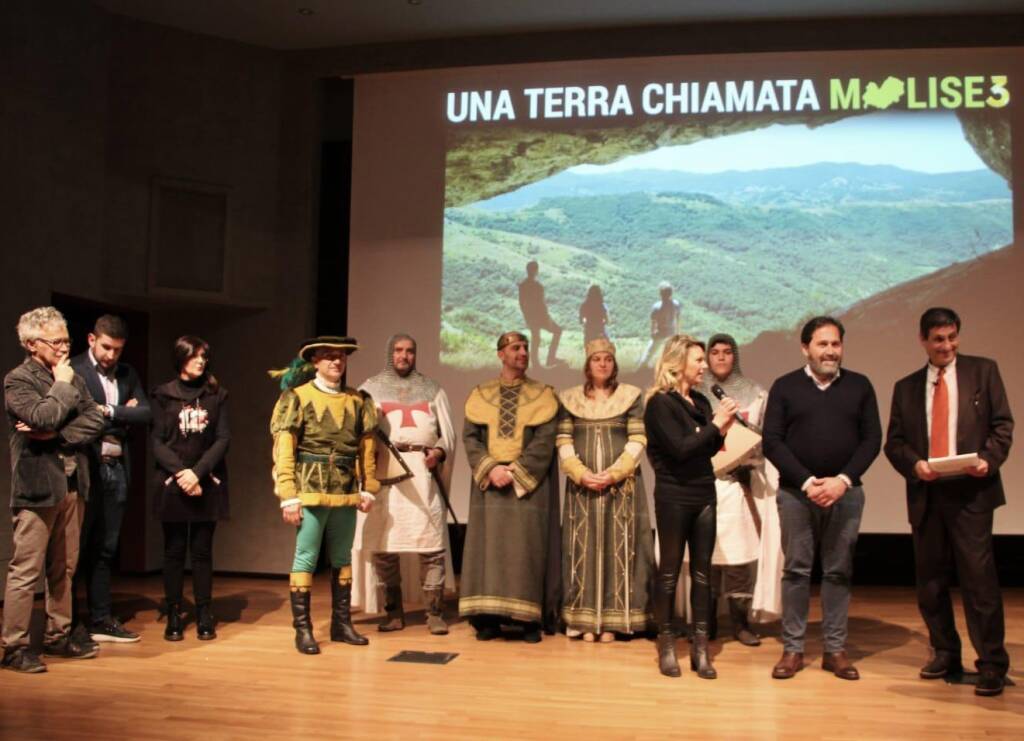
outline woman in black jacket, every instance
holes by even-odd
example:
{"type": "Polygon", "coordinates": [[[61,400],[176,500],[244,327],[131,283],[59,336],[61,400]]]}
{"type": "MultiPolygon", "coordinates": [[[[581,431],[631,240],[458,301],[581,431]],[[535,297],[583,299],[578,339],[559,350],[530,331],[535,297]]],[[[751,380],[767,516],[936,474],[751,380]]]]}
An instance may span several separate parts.
{"type": "Polygon", "coordinates": [[[225,459],[230,437],[226,404],[227,393],[209,372],[209,344],[196,336],[182,336],[175,342],[174,355],[177,377],[155,389],[152,394],[153,425],[152,438],[155,460],[155,510],[164,530],[164,576],[167,617],[164,639],[175,641],[183,639],[181,607],[186,551],[191,550],[193,589],[196,611],[197,635],[200,640],[210,640],[216,637],[211,607],[212,591],[212,540],[217,520],[228,516],[228,485],[225,459]]]}
{"type": "Polygon", "coordinates": [[[714,415],[706,397],[696,391],[707,368],[704,345],[690,336],[676,335],[667,341],[655,370],[655,384],[649,391],[644,420],[648,443],[647,453],[655,474],[654,494],[660,557],[655,583],[653,604],[654,618],[659,631],[657,641],[660,672],[668,676],[680,677],[672,626],[672,610],[678,578],[685,550],[689,543],[693,637],[691,647],[691,667],[701,678],[712,679],[718,676],[709,658],[707,629],[710,608],[710,583],[711,559],[716,537],[716,504],[715,479],[711,459],[721,447],[726,433],[734,420],[737,408],[735,401],[725,398],[714,415]]]}

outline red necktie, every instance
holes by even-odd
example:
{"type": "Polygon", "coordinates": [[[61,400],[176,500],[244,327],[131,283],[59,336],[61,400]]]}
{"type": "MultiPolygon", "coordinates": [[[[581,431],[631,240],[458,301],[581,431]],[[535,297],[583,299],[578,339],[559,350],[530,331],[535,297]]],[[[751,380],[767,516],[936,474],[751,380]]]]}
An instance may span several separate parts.
{"type": "Polygon", "coordinates": [[[947,385],[944,379],[945,367],[940,367],[935,385],[933,398],[929,457],[934,458],[945,457],[949,455],[949,401],[947,385]]]}

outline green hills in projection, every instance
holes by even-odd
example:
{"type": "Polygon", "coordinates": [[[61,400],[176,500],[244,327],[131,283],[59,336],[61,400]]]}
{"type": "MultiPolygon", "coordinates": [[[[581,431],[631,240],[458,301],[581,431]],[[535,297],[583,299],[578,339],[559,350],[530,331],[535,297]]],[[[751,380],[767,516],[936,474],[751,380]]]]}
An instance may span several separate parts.
{"type": "Polygon", "coordinates": [[[512,193],[467,207],[446,209],[442,306],[442,360],[453,366],[470,368],[492,362],[494,337],[501,331],[524,326],[516,291],[529,260],[538,260],[551,316],[564,328],[564,356],[575,366],[583,338],[577,312],[591,283],[601,286],[611,318],[608,333],[620,346],[620,363],[639,356],[649,335],[649,315],[662,280],[670,282],[682,307],[682,329],[702,337],[718,331],[730,332],[743,344],[765,331],[790,328],[811,314],[839,310],[898,284],[1004,246],[1012,241],[1011,193],[1002,179],[987,170],[933,175],[886,167],[839,164],[821,164],[795,168],[710,175],[657,171],[580,175],[566,172],[512,193]]]}
{"type": "Polygon", "coordinates": [[[484,210],[512,210],[534,205],[544,198],[590,196],[663,191],[701,193],[715,196],[725,201],[753,205],[792,206],[806,204],[834,204],[853,201],[894,202],[923,200],[950,203],[1011,198],[1011,192],[1004,179],[987,169],[964,172],[932,174],[907,170],[888,165],[867,165],[836,163],[820,163],[799,167],[744,171],[732,171],[710,174],[651,169],[588,175],[567,171],[509,193],[472,204],[484,210]]]}

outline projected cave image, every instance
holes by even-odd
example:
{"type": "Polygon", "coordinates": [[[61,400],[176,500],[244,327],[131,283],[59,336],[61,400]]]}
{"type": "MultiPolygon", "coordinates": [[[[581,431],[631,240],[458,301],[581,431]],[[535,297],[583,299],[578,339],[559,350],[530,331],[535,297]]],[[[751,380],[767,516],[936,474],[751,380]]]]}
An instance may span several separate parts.
{"type": "Polygon", "coordinates": [[[649,122],[639,129],[542,132],[510,126],[452,132],[447,143],[440,360],[449,367],[471,370],[492,365],[494,336],[510,328],[528,329],[524,309],[535,325],[543,314],[563,331],[554,364],[581,367],[584,336],[606,335],[615,342],[623,371],[653,364],[658,347],[650,340],[667,314],[677,314],[677,330],[704,337],[713,332],[731,332],[742,345],[769,331],[789,330],[811,314],[838,312],[905,282],[1006,247],[1013,239],[1009,122],[1004,113],[955,112],[890,112],[767,123],[748,118],[696,128],[649,122]],[[528,284],[521,306],[519,286],[534,261],[544,300],[534,284],[528,284]]]}

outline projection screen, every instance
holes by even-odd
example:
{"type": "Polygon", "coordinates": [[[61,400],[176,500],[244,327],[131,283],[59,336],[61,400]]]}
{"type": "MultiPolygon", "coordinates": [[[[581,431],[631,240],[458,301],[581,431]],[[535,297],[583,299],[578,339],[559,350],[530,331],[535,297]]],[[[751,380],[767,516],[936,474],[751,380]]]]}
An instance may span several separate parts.
{"type": "MultiPolygon", "coordinates": [[[[1021,209],[1012,187],[1023,160],[1011,145],[1021,128],[1020,105],[1013,99],[1024,56],[1014,48],[663,57],[455,69],[362,76],[356,79],[348,326],[363,348],[350,360],[348,382],[356,385],[383,366],[386,338],[395,331],[410,332],[419,342],[418,368],[444,384],[461,428],[463,403],[473,385],[497,373],[494,342],[500,331],[538,327],[538,352],[529,374],[560,389],[582,382],[583,337],[602,331],[617,345],[621,380],[647,387],[660,343],[652,338],[652,314],[677,311],[680,330],[703,338],[726,331],[739,341],[743,372],[763,385],[803,363],[797,332],[808,316],[831,312],[847,326],[844,366],[867,374],[875,386],[885,426],[893,383],[926,362],[917,338],[917,317],[930,305],[951,305],[964,319],[960,352],[993,356],[999,363],[1013,405],[1024,392],[1024,364],[1020,354],[1021,250],[1015,244],[1021,209]],[[520,289],[532,262],[542,291],[520,289]],[[561,336],[551,355],[554,326],[561,336]]],[[[881,455],[866,475],[863,532],[909,532],[902,482],[881,455]]],[[[1015,498],[1024,468],[1015,450],[1003,470],[1010,503],[996,514],[996,532],[1024,534],[1024,511],[1015,498]]],[[[465,520],[470,475],[461,454],[451,489],[456,512],[465,520]]]]}

